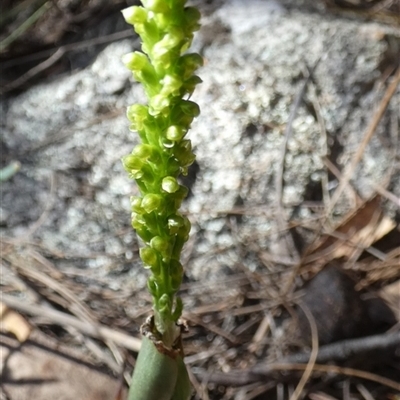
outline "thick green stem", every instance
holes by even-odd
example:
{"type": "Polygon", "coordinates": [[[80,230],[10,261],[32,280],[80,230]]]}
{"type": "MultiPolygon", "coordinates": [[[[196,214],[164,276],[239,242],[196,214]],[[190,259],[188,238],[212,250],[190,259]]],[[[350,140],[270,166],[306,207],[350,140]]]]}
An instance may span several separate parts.
{"type": "Polygon", "coordinates": [[[165,354],[160,353],[152,341],[146,337],[143,337],[142,346],[137,359],[129,393],[129,400],[171,400],[176,385],[178,373],[178,365],[175,359],[165,354]]]}
{"type": "Polygon", "coordinates": [[[149,319],[142,327],[143,341],[135,367],[133,376],[129,392],[128,400],[189,400],[191,393],[191,386],[186,367],[183,360],[183,356],[181,346],[181,336],[182,327],[174,326],[179,333],[174,343],[174,346],[168,347],[157,337],[158,333],[155,330],[153,319],[149,319]]]}

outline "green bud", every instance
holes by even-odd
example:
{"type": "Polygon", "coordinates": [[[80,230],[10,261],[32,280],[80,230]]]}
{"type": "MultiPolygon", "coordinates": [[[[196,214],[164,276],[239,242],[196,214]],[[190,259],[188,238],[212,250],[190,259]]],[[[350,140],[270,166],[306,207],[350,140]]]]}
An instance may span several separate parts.
{"type": "Polygon", "coordinates": [[[148,180],[152,178],[151,170],[146,166],[145,162],[140,159],[137,157],[131,155],[123,158],[123,163],[125,168],[129,174],[129,178],[137,180],[140,179],[144,180],[148,180]],[[125,159],[129,157],[128,161],[125,159]]]}
{"type": "Polygon", "coordinates": [[[142,0],[143,5],[148,9],[156,13],[166,13],[168,10],[169,12],[169,7],[166,1],[164,0],[142,0]]]}
{"type": "Polygon", "coordinates": [[[184,238],[185,242],[186,241],[191,229],[191,224],[189,220],[186,216],[183,216],[184,223],[183,224],[179,229],[178,235],[184,238]]]}
{"type": "Polygon", "coordinates": [[[193,120],[199,110],[198,105],[197,108],[191,104],[196,104],[189,101],[182,100],[174,106],[171,111],[171,115],[170,120],[173,125],[178,125],[182,126],[189,127],[193,120]]]}
{"type": "Polygon", "coordinates": [[[137,196],[131,196],[130,201],[132,211],[135,213],[141,214],[143,211],[143,209],[141,205],[142,201],[142,198],[137,196]]]}
{"type": "Polygon", "coordinates": [[[168,160],[168,171],[167,171],[169,175],[174,176],[180,171],[180,165],[178,161],[175,158],[171,157],[168,160]]]}
{"type": "Polygon", "coordinates": [[[168,238],[163,238],[159,236],[154,236],[156,237],[153,237],[150,243],[150,246],[159,252],[164,252],[168,250],[170,246],[170,244],[168,238]]]}
{"type": "Polygon", "coordinates": [[[133,149],[132,154],[133,155],[143,160],[146,160],[152,156],[156,150],[155,150],[154,146],[147,144],[139,144],[133,149]]]}
{"type": "Polygon", "coordinates": [[[188,191],[187,187],[180,185],[179,189],[176,193],[175,191],[174,195],[175,209],[179,209],[184,199],[187,197],[188,191]]]}
{"type": "Polygon", "coordinates": [[[182,216],[180,215],[173,215],[168,218],[168,223],[169,233],[170,235],[174,235],[178,232],[180,227],[184,225],[184,220],[182,216]]]}
{"type": "Polygon", "coordinates": [[[166,75],[164,79],[161,82],[163,86],[162,89],[162,93],[166,95],[166,96],[172,93],[177,92],[178,92],[183,83],[181,79],[179,77],[171,75],[166,75]]]}
{"type": "Polygon", "coordinates": [[[164,94],[160,94],[155,96],[150,100],[150,105],[151,109],[149,111],[151,115],[157,115],[164,109],[169,106],[170,102],[170,101],[167,96],[166,97],[164,94]]]}
{"type": "Polygon", "coordinates": [[[172,141],[178,141],[182,139],[185,136],[186,132],[181,126],[179,126],[173,125],[169,127],[166,132],[166,138],[172,141]]]}
{"type": "Polygon", "coordinates": [[[181,110],[187,115],[195,117],[199,116],[200,112],[200,109],[198,105],[194,102],[187,100],[182,100],[180,103],[181,110]]]}
{"type": "Polygon", "coordinates": [[[143,166],[144,164],[143,160],[138,157],[131,155],[127,155],[122,158],[123,165],[125,169],[129,172],[135,171],[139,171],[143,166]]]}
{"type": "Polygon", "coordinates": [[[183,176],[187,176],[189,171],[189,167],[187,166],[182,167],[180,169],[181,173],[183,176]]]}
{"type": "MultiPolygon", "coordinates": [[[[155,20],[152,18],[148,18],[143,24],[139,24],[135,25],[135,29],[136,31],[141,37],[143,41],[146,46],[148,45],[151,46],[159,40],[160,32],[155,20]]],[[[144,50],[142,46],[144,53],[149,54],[149,52],[144,50]]]]}
{"type": "Polygon", "coordinates": [[[187,241],[189,237],[190,228],[190,224],[189,220],[185,217],[182,218],[184,218],[184,222],[178,229],[178,231],[175,237],[175,241],[171,256],[173,258],[179,258],[183,247],[184,245],[187,241]]]}
{"type": "Polygon", "coordinates": [[[180,49],[180,53],[182,54],[186,52],[189,48],[192,42],[193,38],[193,34],[188,34],[184,41],[183,42],[180,49]]]}
{"type": "Polygon", "coordinates": [[[135,227],[132,223],[132,226],[135,230],[137,234],[145,243],[149,242],[150,239],[151,241],[152,233],[145,228],[143,227],[140,229],[135,228],[135,227]]]}
{"type": "Polygon", "coordinates": [[[144,220],[142,216],[139,214],[133,212],[132,215],[132,226],[133,228],[145,243],[149,242],[153,236],[146,225],[144,220]]]}
{"type": "Polygon", "coordinates": [[[154,58],[158,58],[160,55],[164,54],[165,50],[169,51],[170,50],[179,45],[179,44],[184,38],[184,33],[180,28],[176,27],[171,27],[168,33],[158,42],[154,46],[152,51],[154,58]]]}
{"type": "Polygon", "coordinates": [[[145,172],[142,170],[131,170],[129,175],[131,179],[139,180],[141,179],[142,181],[145,176],[145,172]]]}
{"type": "Polygon", "coordinates": [[[186,167],[190,166],[194,161],[195,160],[195,156],[192,151],[192,147],[191,142],[190,140],[182,140],[181,142],[177,144],[174,154],[174,155],[179,162],[181,166],[186,167]]]}
{"type": "Polygon", "coordinates": [[[162,185],[161,185],[163,190],[168,193],[174,193],[179,190],[179,185],[175,178],[171,176],[166,176],[162,181],[162,185]]]}
{"type": "Polygon", "coordinates": [[[202,80],[197,75],[193,75],[193,76],[186,80],[182,86],[182,87],[184,90],[184,92],[190,95],[194,92],[195,89],[198,84],[202,83],[202,80]]]}
{"type": "Polygon", "coordinates": [[[158,90],[160,86],[159,81],[159,80],[155,71],[153,68],[145,68],[133,74],[135,79],[143,84],[145,89],[148,96],[153,96],[158,90]]]}
{"type": "Polygon", "coordinates": [[[159,48],[155,46],[155,50],[154,47],[152,52],[153,52],[154,61],[157,70],[160,69],[166,70],[170,68],[171,67],[171,63],[173,59],[173,56],[169,50],[164,48],[159,48]]]}
{"type": "Polygon", "coordinates": [[[127,116],[128,118],[133,124],[140,125],[140,128],[139,126],[134,128],[134,130],[138,129],[142,129],[143,123],[148,117],[148,107],[145,106],[140,104],[135,104],[127,108],[127,116]]]}
{"type": "Polygon", "coordinates": [[[183,273],[183,267],[181,263],[177,260],[173,259],[170,262],[170,277],[171,287],[174,291],[178,290],[180,285],[182,281],[183,273]]]}
{"type": "Polygon", "coordinates": [[[123,63],[127,66],[127,68],[133,71],[140,71],[147,67],[147,68],[151,67],[147,56],[141,52],[135,51],[135,52],[127,54],[125,54],[122,58],[123,63]]]}
{"type": "Polygon", "coordinates": [[[178,149],[183,152],[191,152],[192,150],[192,144],[190,140],[184,140],[180,142],[177,148],[178,149]]]}
{"type": "Polygon", "coordinates": [[[153,169],[150,164],[148,164],[145,160],[131,154],[122,158],[122,162],[126,171],[128,171],[130,177],[134,179],[140,179],[143,181],[149,181],[154,180],[154,173],[153,169]]]}
{"type": "Polygon", "coordinates": [[[148,12],[143,7],[135,6],[131,6],[121,11],[126,22],[132,25],[141,24],[142,24],[147,20],[147,16],[148,12]]]}
{"type": "Polygon", "coordinates": [[[147,224],[143,217],[141,213],[132,212],[132,216],[131,214],[132,220],[132,226],[133,224],[139,229],[140,229],[147,224]]]}
{"type": "Polygon", "coordinates": [[[203,65],[203,59],[199,54],[195,53],[189,53],[191,54],[186,54],[181,57],[180,58],[178,64],[178,68],[181,72],[181,76],[185,81],[190,78],[196,69],[203,65]]]}
{"type": "Polygon", "coordinates": [[[156,13],[154,16],[154,18],[156,22],[158,27],[159,27],[160,31],[167,31],[169,27],[171,24],[170,14],[168,13],[156,13]]]}
{"type": "MultiPolygon", "coordinates": [[[[184,170],[185,168],[186,172],[188,170],[186,168],[193,164],[194,160],[195,162],[196,157],[194,153],[190,152],[191,153],[187,153],[185,157],[180,159],[183,166],[182,170],[184,170]]],[[[187,172],[186,173],[186,174],[182,172],[184,174],[182,175],[187,175],[187,172]]]]}
{"type": "Polygon", "coordinates": [[[198,30],[200,27],[199,20],[200,22],[201,15],[199,11],[196,8],[192,7],[186,7],[185,10],[185,18],[187,25],[188,30],[192,32],[198,30]]]}
{"type": "Polygon", "coordinates": [[[163,238],[159,236],[156,236],[152,238],[150,242],[150,246],[157,251],[164,257],[162,258],[168,258],[170,257],[171,245],[169,238],[163,238]]]}
{"type": "Polygon", "coordinates": [[[159,209],[163,201],[162,197],[160,195],[154,194],[146,194],[143,198],[141,204],[142,208],[147,212],[145,213],[150,213],[154,211],[159,209]]]}
{"type": "Polygon", "coordinates": [[[139,230],[145,227],[146,222],[141,214],[139,213],[132,212],[131,216],[132,220],[132,224],[135,229],[139,230]]]}
{"type": "Polygon", "coordinates": [[[159,267],[159,262],[157,254],[157,252],[153,249],[149,247],[144,247],[139,250],[140,257],[145,265],[145,268],[151,268],[153,273],[155,273],[155,275],[158,275],[159,267]]]}

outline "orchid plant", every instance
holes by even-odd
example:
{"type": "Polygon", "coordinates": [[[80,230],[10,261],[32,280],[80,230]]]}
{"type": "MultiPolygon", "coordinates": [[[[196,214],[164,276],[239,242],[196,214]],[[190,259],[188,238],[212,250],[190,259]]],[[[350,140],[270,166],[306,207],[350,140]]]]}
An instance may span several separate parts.
{"type": "Polygon", "coordinates": [[[190,141],[186,136],[193,120],[200,112],[198,105],[189,99],[200,79],[195,73],[197,68],[202,65],[202,57],[195,53],[188,53],[195,31],[199,29],[200,12],[195,8],[186,6],[186,0],[142,0],[142,6],[133,6],[123,11],[124,19],[132,25],[142,41],[142,52],[136,51],[123,57],[123,61],[132,72],[135,79],[142,84],[148,100],[148,104],[135,104],[129,107],[127,114],[131,124],[130,129],[137,132],[141,141],[130,154],[123,158],[123,163],[131,178],[136,181],[141,195],[131,197],[132,225],[144,244],[139,253],[144,265],[150,272],[148,287],[153,299],[153,314],[141,328],[143,340],[135,368],[129,394],[129,400],[182,400],[190,398],[191,387],[183,357],[181,334],[185,328],[179,319],[182,313],[182,300],[176,295],[183,278],[183,267],[180,261],[182,249],[189,236],[190,221],[178,211],[189,190],[179,182],[179,175],[187,175],[189,167],[195,160],[190,141]]]}

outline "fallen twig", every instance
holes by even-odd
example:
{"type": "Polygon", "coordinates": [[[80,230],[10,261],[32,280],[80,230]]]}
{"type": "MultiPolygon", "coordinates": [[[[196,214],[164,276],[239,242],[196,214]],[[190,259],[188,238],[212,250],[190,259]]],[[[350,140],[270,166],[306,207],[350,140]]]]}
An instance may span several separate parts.
{"type": "MultiPolygon", "coordinates": [[[[356,377],[379,383],[396,390],[400,390],[400,384],[389,379],[366,371],[332,365],[324,365],[319,363],[334,361],[342,361],[347,359],[356,355],[360,355],[373,350],[380,351],[389,349],[400,344],[400,332],[393,332],[395,333],[377,335],[366,338],[347,340],[332,344],[320,347],[316,361],[320,364],[314,364],[312,372],[319,372],[339,374],[356,377]]],[[[239,386],[263,380],[267,377],[275,376],[277,371],[303,371],[307,369],[310,357],[310,353],[302,353],[290,356],[280,363],[264,364],[258,364],[253,367],[246,370],[234,370],[228,373],[214,372],[208,381],[217,384],[239,386]]],[[[193,368],[193,372],[201,378],[209,372],[193,368]]]]}
{"type": "Polygon", "coordinates": [[[114,330],[101,325],[82,321],[70,315],[38,305],[27,304],[12,296],[2,294],[2,302],[6,304],[9,307],[32,316],[38,316],[51,322],[66,327],[71,327],[91,337],[103,340],[110,340],[120,346],[133,351],[138,352],[141,345],[141,340],[137,338],[120,331],[114,330]]]}
{"type": "Polygon", "coordinates": [[[311,334],[312,338],[312,351],[308,354],[307,365],[301,378],[295,390],[289,400],[297,400],[299,399],[306,384],[312,374],[314,366],[316,362],[318,355],[319,342],[318,337],[318,329],[313,315],[307,306],[303,303],[299,302],[298,304],[304,313],[310,325],[311,334]]]}
{"type": "MultiPolygon", "coordinates": [[[[209,379],[210,383],[233,386],[240,386],[255,382],[264,380],[267,377],[271,377],[278,371],[303,371],[307,368],[307,364],[302,364],[275,363],[268,365],[257,365],[257,366],[247,370],[234,370],[228,373],[214,372],[209,379]]],[[[400,391],[400,384],[390,379],[365,371],[332,365],[315,364],[312,372],[345,375],[355,377],[375,382],[398,391],[400,391]]],[[[208,372],[200,369],[192,368],[192,372],[199,377],[207,376],[208,372]]]]}
{"type": "MultiPolygon", "coordinates": [[[[398,345],[400,345],[400,331],[397,332],[389,333],[354,339],[349,339],[326,345],[320,347],[316,360],[317,363],[325,363],[333,361],[345,361],[352,357],[358,356],[373,351],[380,351],[389,349],[398,345]]],[[[308,361],[310,357],[310,352],[301,352],[303,353],[294,354],[285,359],[284,362],[291,363],[304,363],[308,361]]]]}
{"type": "MultiPolygon", "coordinates": [[[[43,51],[29,56],[26,60],[31,61],[33,57],[38,59],[49,56],[46,60],[40,63],[15,80],[6,85],[1,89],[0,93],[3,94],[13,90],[21,86],[40,73],[51,67],[67,53],[71,51],[81,50],[88,47],[112,42],[133,36],[134,32],[130,29],[100,37],[58,47],[56,50],[52,49],[43,51]]],[[[18,63],[18,59],[3,62],[3,69],[11,67],[18,63]]],[[[22,64],[25,60],[25,57],[19,60],[22,64]]]]}

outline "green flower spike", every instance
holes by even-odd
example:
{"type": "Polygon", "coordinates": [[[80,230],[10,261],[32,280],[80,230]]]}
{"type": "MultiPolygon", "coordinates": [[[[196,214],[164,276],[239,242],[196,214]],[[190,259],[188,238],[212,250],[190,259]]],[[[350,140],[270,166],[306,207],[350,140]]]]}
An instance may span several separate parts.
{"type": "Polygon", "coordinates": [[[143,85],[148,101],[147,105],[134,104],[128,108],[127,116],[131,123],[130,129],[138,132],[141,142],[131,153],[123,158],[123,164],[130,177],[136,181],[141,194],[131,198],[132,216],[132,225],[144,243],[140,256],[145,266],[151,273],[148,282],[148,288],[153,298],[154,317],[146,325],[146,332],[135,370],[129,396],[130,400],[186,399],[190,397],[190,386],[181,348],[181,327],[177,324],[182,311],[182,302],[176,295],[182,280],[183,268],[180,259],[182,249],[189,236],[190,221],[178,211],[188,190],[179,183],[178,176],[187,174],[188,168],[195,160],[190,140],[184,139],[193,120],[200,112],[198,105],[188,99],[201,79],[194,74],[203,61],[199,54],[184,54],[191,45],[194,32],[199,29],[200,12],[192,7],[185,7],[186,0],[142,0],[143,7],[133,6],[123,11],[124,19],[132,25],[142,40],[142,52],[135,52],[124,56],[123,61],[132,72],[135,79],[143,85]],[[165,386],[160,381],[166,381],[165,386]]]}

